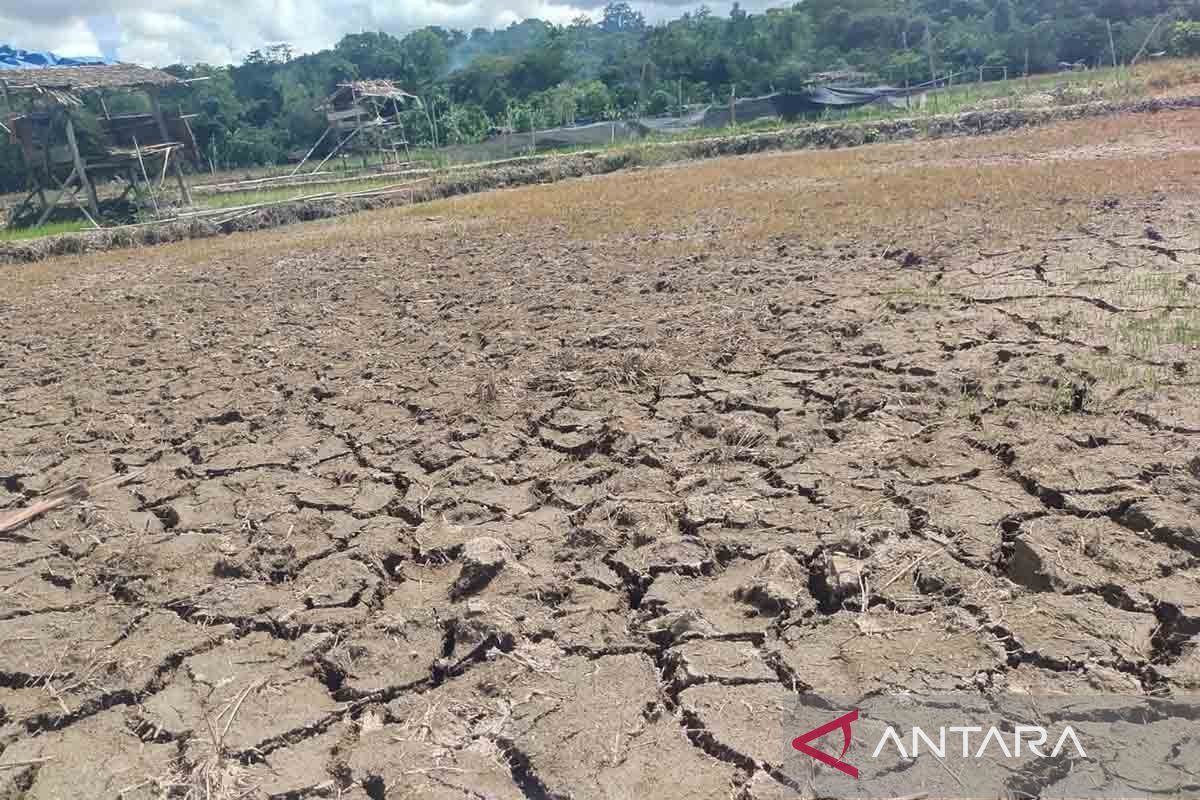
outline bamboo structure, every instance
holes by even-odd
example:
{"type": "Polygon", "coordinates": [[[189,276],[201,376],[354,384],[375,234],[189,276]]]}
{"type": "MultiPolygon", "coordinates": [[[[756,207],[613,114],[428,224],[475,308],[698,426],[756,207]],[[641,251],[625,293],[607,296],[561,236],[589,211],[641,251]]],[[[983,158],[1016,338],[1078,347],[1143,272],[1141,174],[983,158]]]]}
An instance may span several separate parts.
{"type": "Polygon", "coordinates": [[[6,108],[6,127],[20,147],[26,169],[28,194],[8,216],[9,228],[20,222],[32,202],[39,210],[36,224],[43,224],[57,208],[73,201],[82,192],[77,208],[95,226],[101,217],[97,182],[118,178],[128,182],[123,198],[133,188],[144,185],[157,206],[152,178],[145,162],[149,160],[164,177],[169,169],[175,176],[183,205],[191,205],[191,196],[179,159],[186,157],[197,163],[201,155],[185,115],[163,113],[158,94],[161,89],[182,84],[174,76],[162,71],[127,64],[95,65],[7,70],[0,77],[0,97],[6,108]],[[142,92],[148,96],[150,113],[112,115],[103,92],[142,92]],[[80,121],[87,94],[99,95],[99,139],[91,135],[87,152],[80,142],[80,121]]]}
{"type": "Polygon", "coordinates": [[[419,98],[400,89],[391,82],[384,80],[362,80],[343,83],[314,110],[325,113],[328,126],[290,175],[295,177],[327,138],[333,135],[335,143],[311,174],[319,172],[329,160],[339,153],[357,152],[364,155],[371,152],[378,153],[383,163],[398,166],[412,162],[409,146],[400,117],[404,104],[412,103],[419,107],[423,106],[419,98]],[[403,149],[404,159],[399,155],[403,149]]]}

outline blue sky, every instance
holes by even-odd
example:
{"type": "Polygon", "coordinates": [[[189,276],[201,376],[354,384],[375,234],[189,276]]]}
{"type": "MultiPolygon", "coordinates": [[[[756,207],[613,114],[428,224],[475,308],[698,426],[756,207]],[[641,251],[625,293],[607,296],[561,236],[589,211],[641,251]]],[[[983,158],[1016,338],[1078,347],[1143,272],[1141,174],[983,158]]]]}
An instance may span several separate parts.
{"type": "MultiPolygon", "coordinates": [[[[157,0],[153,3],[135,0],[0,0],[0,42],[28,49],[48,49],[65,56],[104,55],[136,63],[163,65],[180,61],[219,63],[237,62],[249,51],[270,43],[289,42],[301,53],[332,46],[342,35],[363,30],[384,30],[398,35],[430,23],[467,30],[476,27],[499,27],[532,16],[564,24],[583,13],[599,18],[603,0],[367,0],[157,0]]],[[[700,4],[682,0],[662,0],[658,2],[630,2],[652,21],[675,16],[700,4]]],[[[751,0],[742,4],[748,11],[781,4],[751,0]]],[[[708,3],[715,13],[727,13],[731,3],[708,3]]]]}

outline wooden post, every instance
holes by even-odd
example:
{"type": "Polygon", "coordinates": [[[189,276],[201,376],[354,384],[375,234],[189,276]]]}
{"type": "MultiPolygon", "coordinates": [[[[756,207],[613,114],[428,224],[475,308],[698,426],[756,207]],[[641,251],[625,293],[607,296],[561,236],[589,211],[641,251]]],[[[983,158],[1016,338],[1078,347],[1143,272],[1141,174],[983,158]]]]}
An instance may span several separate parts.
{"type": "Polygon", "coordinates": [[[132,140],[135,148],[135,152],[139,165],[156,213],[159,211],[154,186],[150,181],[136,136],[132,136],[132,140]]]}
{"type": "Polygon", "coordinates": [[[933,42],[932,34],[930,28],[926,26],[926,43],[930,72],[930,80],[934,82],[934,88],[936,88],[936,76],[934,59],[933,42]]]}
{"type": "Polygon", "coordinates": [[[79,187],[75,186],[69,191],[64,187],[58,194],[53,204],[47,206],[33,227],[39,227],[45,223],[53,211],[63,200],[73,198],[77,192],[79,187]]]}
{"type": "MultiPolygon", "coordinates": [[[[164,143],[169,142],[170,138],[156,90],[148,91],[152,112],[154,116],[161,136],[164,143]]],[[[175,175],[182,199],[185,205],[192,206],[192,198],[177,159],[171,165],[173,174],[175,175]]]]}
{"type": "Polygon", "coordinates": [[[10,229],[14,228],[17,220],[25,210],[34,196],[38,192],[37,185],[34,183],[34,188],[29,190],[23,201],[17,206],[9,211],[8,215],[8,219],[6,227],[10,229]]]}
{"type": "MultiPolygon", "coordinates": [[[[435,151],[439,146],[439,141],[438,128],[436,114],[436,108],[431,102],[430,107],[427,111],[430,121],[433,144],[435,151]]],[[[531,119],[531,127],[532,125],[532,117],[531,119]]]]}
{"type": "Polygon", "coordinates": [[[295,176],[300,170],[327,136],[332,128],[327,127],[321,136],[308,152],[302,160],[288,176],[295,176]]]}
{"type": "Polygon", "coordinates": [[[160,192],[165,184],[165,180],[168,167],[173,148],[167,148],[163,154],[163,163],[160,176],[157,187],[160,192]]]}
{"type": "Polygon", "coordinates": [[[65,113],[67,140],[78,176],[87,194],[87,201],[91,210],[96,217],[100,215],[97,195],[94,187],[86,172],[86,166],[79,150],[73,124],[70,115],[65,113]]]}
{"type": "MultiPolygon", "coordinates": [[[[200,151],[198,142],[187,118],[183,113],[181,107],[179,112],[182,123],[188,135],[188,141],[184,143],[184,150],[191,148],[197,155],[200,151]]],[[[202,169],[203,164],[196,164],[198,170],[202,169]]]]}
{"type": "MultiPolygon", "coordinates": [[[[54,208],[58,206],[68,195],[68,191],[67,187],[73,184],[77,176],[77,168],[73,167],[65,182],[60,184],[60,190],[53,203],[44,204],[43,210],[33,227],[40,227],[50,216],[54,208]]],[[[73,197],[78,188],[77,186],[75,189],[71,190],[69,196],[73,197]]]]}
{"type": "Polygon", "coordinates": [[[80,206],[80,210],[95,229],[99,230],[102,227],[92,215],[88,213],[86,209],[80,206]]]}
{"type": "Polygon", "coordinates": [[[1115,71],[1117,68],[1117,58],[1115,48],[1115,44],[1112,32],[1111,21],[1106,19],[1107,32],[1110,43],[1110,48],[1112,60],[1112,65],[1115,71]]]}
{"type": "Polygon", "coordinates": [[[128,182],[128,184],[121,194],[118,202],[123,201],[136,186],[136,172],[131,168],[129,168],[126,173],[125,178],[128,182]]]}
{"type": "Polygon", "coordinates": [[[730,127],[736,126],[736,86],[731,84],[730,105],[730,127]]]}
{"type": "Polygon", "coordinates": [[[1154,25],[1141,46],[1132,60],[1130,65],[1131,69],[1135,66],[1147,47],[1164,18],[1167,16],[1167,12],[1159,16],[1154,25]]]}
{"type": "Polygon", "coordinates": [[[30,175],[36,186],[36,192],[38,195],[41,207],[44,209],[47,204],[45,189],[42,181],[42,177],[37,174],[35,170],[31,167],[30,170],[30,175]]]}
{"type": "Polygon", "coordinates": [[[341,149],[343,145],[352,140],[363,128],[357,127],[349,136],[342,138],[339,131],[339,143],[318,165],[311,175],[319,172],[324,165],[341,149]]]}
{"type": "MultiPolygon", "coordinates": [[[[51,178],[52,174],[49,143],[50,129],[47,129],[47,137],[42,150],[42,170],[38,180],[40,185],[51,188],[51,178]]],[[[43,209],[47,207],[47,201],[44,191],[39,193],[39,195],[43,209]]]]}
{"type": "Polygon", "coordinates": [[[926,43],[930,72],[930,78],[932,85],[932,113],[936,114],[938,111],[938,106],[937,81],[935,69],[932,34],[930,29],[927,25],[926,30],[926,43]]]}

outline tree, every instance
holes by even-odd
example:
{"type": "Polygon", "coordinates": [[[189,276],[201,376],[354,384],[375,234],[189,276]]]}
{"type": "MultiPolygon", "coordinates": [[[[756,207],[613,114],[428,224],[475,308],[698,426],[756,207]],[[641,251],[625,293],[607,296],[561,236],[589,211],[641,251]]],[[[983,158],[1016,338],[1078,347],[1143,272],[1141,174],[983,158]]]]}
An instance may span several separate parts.
{"type": "Polygon", "coordinates": [[[1109,52],[1108,30],[1105,22],[1091,14],[1077,19],[1059,19],[1056,31],[1058,60],[1073,62],[1079,61],[1090,62],[1098,58],[1107,59],[1109,52]]]}
{"type": "Polygon", "coordinates": [[[395,77],[403,72],[403,55],[399,40],[389,34],[382,32],[365,33],[345,35],[335,46],[334,52],[354,65],[361,77],[369,79],[395,77]]]}
{"type": "Polygon", "coordinates": [[[217,148],[215,161],[227,168],[231,166],[250,166],[267,165],[277,163],[283,156],[285,151],[278,131],[250,126],[244,126],[231,131],[222,144],[217,148]]]}
{"type": "Polygon", "coordinates": [[[643,15],[624,2],[614,2],[607,5],[603,10],[600,28],[607,33],[628,32],[638,33],[645,29],[645,20],[643,15]]]}
{"type": "Polygon", "coordinates": [[[553,29],[545,38],[541,46],[525,53],[515,64],[511,76],[511,84],[518,93],[530,94],[542,91],[567,79],[569,75],[565,62],[565,46],[560,31],[553,29]]]}
{"type": "MultiPolygon", "coordinates": [[[[484,135],[489,125],[541,126],[667,110],[677,106],[681,87],[687,100],[727,103],[731,84],[741,96],[808,87],[815,72],[848,69],[877,75],[879,80],[923,79],[928,68],[927,33],[931,35],[939,70],[969,70],[986,63],[1021,70],[1027,56],[1034,72],[1052,70],[1058,61],[1109,59],[1108,21],[1121,59],[1130,59],[1166,11],[1177,21],[1159,26],[1150,47],[1183,56],[1200,56],[1200,0],[804,0],[756,14],[739,1],[727,15],[716,15],[704,6],[651,26],[629,2],[609,2],[595,20],[582,14],[564,28],[539,19],[526,19],[495,30],[476,28],[469,32],[429,25],[399,38],[382,30],[345,35],[332,49],[299,55],[286,43],[265,43],[236,65],[175,65],[168,70],[179,77],[208,79],[164,91],[166,104],[196,115],[189,121],[203,150],[222,166],[268,163],[290,150],[310,146],[325,124],[313,107],[338,84],[352,79],[388,78],[429,100],[429,109],[409,109],[401,116],[411,142],[440,142],[469,143],[484,135]]],[[[25,176],[14,160],[20,152],[0,133],[0,188],[19,188],[25,176]]],[[[110,111],[146,111],[141,101],[112,99],[110,111]]]]}
{"type": "Polygon", "coordinates": [[[1176,56],[1187,57],[1200,55],[1200,22],[1192,21],[1178,21],[1171,25],[1168,37],[1168,48],[1170,53],[1176,56]]]}
{"type": "Polygon", "coordinates": [[[285,64],[291,61],[293,57],[293,49],[291,44],[287,43],[278,43],[267,47],[266,54],[266,58],[270,63],[281,64],[285,64]]]}
{"type": "Polygon", "coordinates": [[[650,97],[646,107],[646,112],[651,115],[657,115],[665,113],[675,103],[670,94],[662,90],[656,90],[650,97]]]}
{"type": "Polygon", "coordinates": [[[430,91],[434,84],[445,75],[449,62],[449,51],[446,38],[438,33],[440,29],[424,28],[410,34],[399,44],[402,62],[401,75],[412,86],[423,91],[430,91]]]}
{"type": "Polygon", "coordinates": [[[543,115],[555,126],[571,125],[575,123],[577,111],[576,93],[574,87],[564,83],[541,94],[536,105],[543,110],[543,115]]]}
{"type": "Polygon", "coordinates": [[[1011,31],[1012,23],[1012,9],[1009,0],[998,0],[993,10],[993,30],[996,34],[1003,35],[1007,34],[1011,31]]]}
{"type": "MultiPolygon", "coordinates": [[[[451,97],[457,102],[462,103],[472,102],[485,105],[495,92],[505,95],[509,94],[516,63],[511,57],[489,56],[476,59],[465,67],[450,74],[447,79],[451,97]]],[[[488,110],[490,114],[496,114],[507,105],[506,100],[500,108],[488,110]]]]}
{"type": "Polygon", "coordinates": [[[442,140],[449,144],[466,144],[482,141],[493,124],[487,113],[477,105],[468,104],[449,107],[439,119],[439,128],[442,132],[442,140]]]}
{"type": "Polygon", "coordinates": [[[615,110],[613,95],[605,84],[597,79],[576,86],[576,99],[577,111],[580,116],[591,119],[599,119],[610,118],[615,110]]]}

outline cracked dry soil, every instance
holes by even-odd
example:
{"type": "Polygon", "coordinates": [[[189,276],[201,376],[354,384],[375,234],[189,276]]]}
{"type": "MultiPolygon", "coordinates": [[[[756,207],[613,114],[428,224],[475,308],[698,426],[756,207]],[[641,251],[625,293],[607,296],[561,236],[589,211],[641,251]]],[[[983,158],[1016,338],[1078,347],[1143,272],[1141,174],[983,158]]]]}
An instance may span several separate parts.
{"type": "MultiPolygon", "coordinates": [[[[1200,689],[1200,522],[1200,377],[1194,344],[1127,353],[1107,333],[1124,320],[1152,321],[1197,307],[1200,243],[1183,201],[1161,196],[1097,207],[1089,227],[1042,231],[997,252],[971,238],[976,209],[947,221],[962,233],[940,249],[899,250],[893,237],[810,247],[802,231],[749,242],[715,235],[705,222],[616,235],[574,236],[535,218],[517,229],[441,206],[438,219],[390,212],[329,224],[49,264],[0,302],[0,509],[16,509],[72,479],[125,478],[0,538],[0,798],[288,797],[395,798],[777,798],[822,794],[790,768],[788,708],[799,692],[858,698],[897,690],[988,698],[1005,692],[1168,695],[1200,689]],[[1132,271],[1178,288],[1168,304],[1128,291],[1132,271]]],[[[1014,773],[1012,792],[1062,794],[1062,769],[1014,773]]],[[[755,158],[723,162],[733,179],[755,158]]],[[[661,180],[685,180],[687,167],[661,172],[661,180]]],[[[502,194],[513,202],[556,186],[502,194]]]]}

